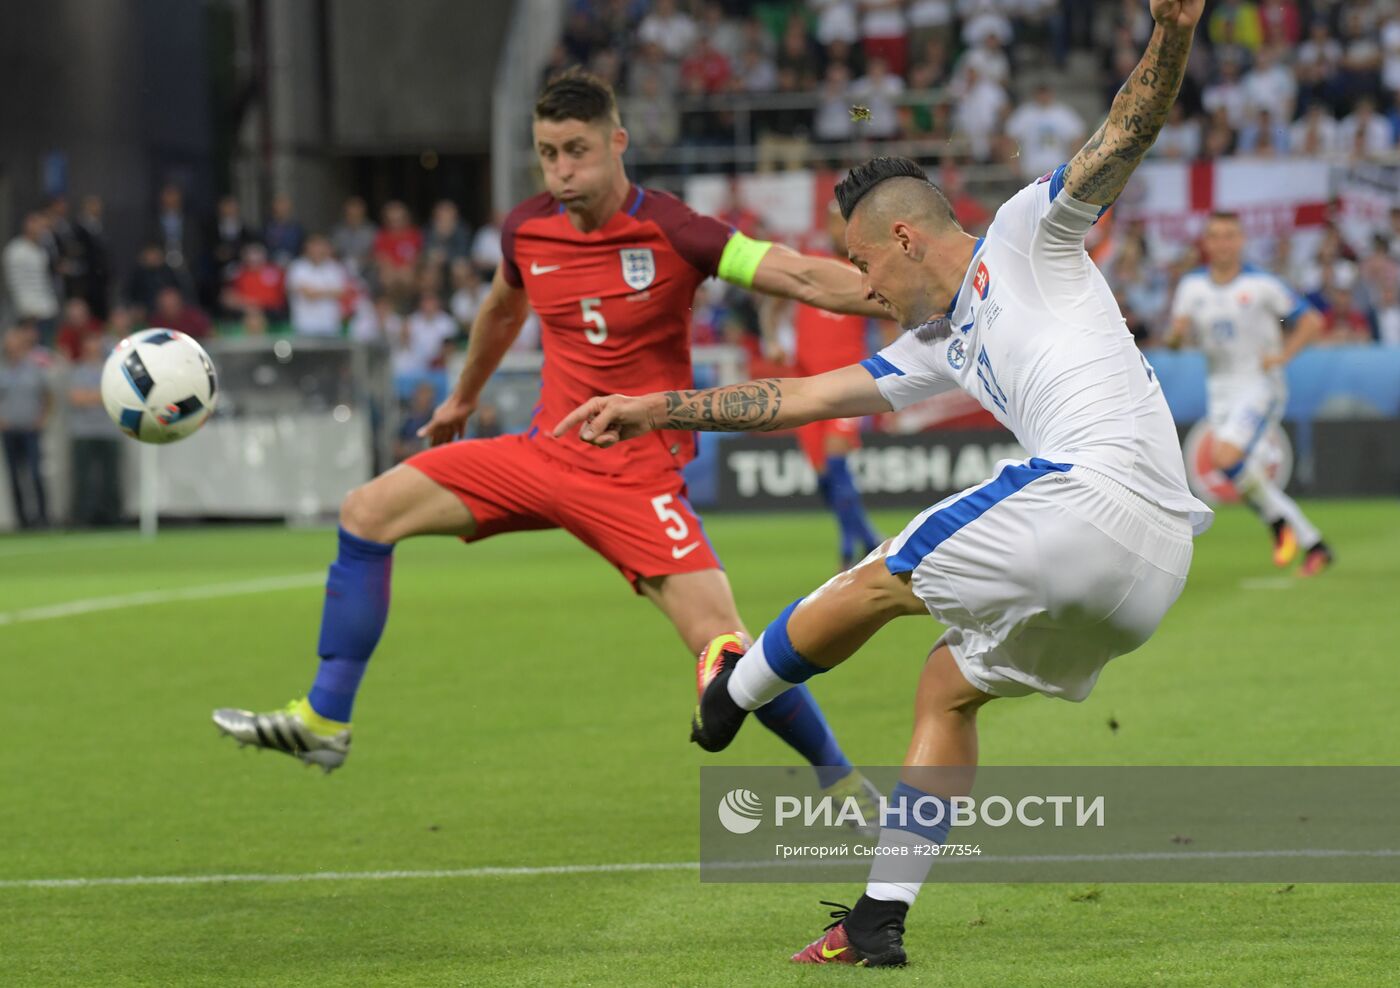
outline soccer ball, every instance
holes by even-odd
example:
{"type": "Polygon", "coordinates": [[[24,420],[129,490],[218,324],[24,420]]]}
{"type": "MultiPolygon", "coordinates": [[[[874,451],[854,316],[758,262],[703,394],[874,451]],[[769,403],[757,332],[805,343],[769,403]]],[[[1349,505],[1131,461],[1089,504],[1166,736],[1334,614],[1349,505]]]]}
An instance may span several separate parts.
{"type": "Polygon", "coordinates": [[[189,336],[174,330],[155,328],[135,333],[120,342],[106,361],[101,378],[101,394],[108,415],[125,434],[144,443],[165,444],[184,438],[199,429],[208,418],[215,406],[217,385],[215,369],[203,348],[189,336]]]}

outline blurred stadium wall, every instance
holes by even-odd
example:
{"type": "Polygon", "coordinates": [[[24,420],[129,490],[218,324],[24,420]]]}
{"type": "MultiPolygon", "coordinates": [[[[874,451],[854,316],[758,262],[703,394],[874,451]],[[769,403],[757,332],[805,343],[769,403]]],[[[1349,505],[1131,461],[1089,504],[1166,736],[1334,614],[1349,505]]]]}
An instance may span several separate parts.
{"type": "MultiPolygon", "coordinates": [[[[332,223],[345,196],[355,191],[377,201],[394,196],[425,207],[438,197],[454,198],[469,214],[489,212],[493,94],[513,15],[539,32],[546,46],[557,36],[563,3],[436,0],[77,0],[0,0],[0,53],[8,81],[0,90],[0,226],[8,238],[24,214],[55,194],[103,196],[114,258],[132,258],[149,229],[158,191],[166,181],[180,185],[191,213],[210,215],[217,195],[231,190],[255,219],[261,219],[274,191],[290,193],[304,223],[319,229],[332,223]]],[[[537,69],[518,73],[526,90],[533,86],[537,69]]]]}

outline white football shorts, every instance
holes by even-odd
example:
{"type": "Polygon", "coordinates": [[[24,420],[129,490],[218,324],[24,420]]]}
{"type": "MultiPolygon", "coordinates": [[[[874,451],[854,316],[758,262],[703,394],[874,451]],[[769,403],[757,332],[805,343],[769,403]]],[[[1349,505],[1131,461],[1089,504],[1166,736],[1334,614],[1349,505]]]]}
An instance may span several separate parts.
{"type": "Polygon", "coordinates": [[[949,631],[943,636],[968,682],[988,694],[1010,697],[1037,692],[1074,701],[1086,699],[1106,662],[1138,647],[1149,638],[1185,586],[1193,549],[1191,526],[1186,516],[1161,508],[1112,479],[1083,466],[1036,459],[1001,462],[993,479],[951,497],[919,514],[892,543],[885,562],[891,573],[911,572],[912,589],[949,631]]]}
{"type": "Polygon", "coordinates": [[[1208,417],[1215,441],[1228,443],[1244,451],[1247,458],[1270,425],[1281,421],[1285,403],[1277,388],[1265,379],[1255,383],[1210,394],[1208,417]]]}

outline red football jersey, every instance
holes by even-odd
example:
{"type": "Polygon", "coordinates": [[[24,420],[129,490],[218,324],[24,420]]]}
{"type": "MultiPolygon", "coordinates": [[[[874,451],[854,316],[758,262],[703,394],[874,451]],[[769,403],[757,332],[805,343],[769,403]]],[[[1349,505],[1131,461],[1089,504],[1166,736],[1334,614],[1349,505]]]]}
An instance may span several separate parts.
{"type": "Polygon", "coordinates": [[[603,450],[582,443],[575,432],[555,442],[548,435],[566,414],[591,397],[613,393],[637,394],[693,388],[690,348],[691,305],[698,285],[716,272],[732,229],[714,218],[697,214],[673,195],[632,185],[622,207],[598,229],[586,233],[577,231],[558,202],[545,192],[523,202],[508,215],[502,229],[503,277],[512,287],[523,288],[542,323],[543,370],[541,400],[528,433],[547,454],[593,472],[613,474],[655,473],[680,467],[694,455],[694,434],[664,430],[603,450]]]}
{"type": "MultiPolygon", "coordinates": [[[[866,316],[835,313],[798,303],[794,318],[794,327],[796,339],[796,365],[804,376],[822,373],[860,362],[870,356],[866,341],[867,321],[866,316]]],[[[811,254],[829,254],[829,251],[808,251],[811,254]]]]}

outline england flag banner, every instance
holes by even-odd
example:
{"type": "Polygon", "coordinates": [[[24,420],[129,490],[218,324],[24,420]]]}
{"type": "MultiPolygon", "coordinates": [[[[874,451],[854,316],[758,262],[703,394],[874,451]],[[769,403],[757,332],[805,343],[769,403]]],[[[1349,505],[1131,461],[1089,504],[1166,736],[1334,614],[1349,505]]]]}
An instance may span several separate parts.
{"type": "Polygon", "coordinates": [[[1140,167],[1114,208],[1122,220],[1143,220],[1154,237],[1173,243],[1188,243],[1198,238],[1211,211],[1236,212],[1249,238],[1270,238],[1322,226],[1326,222],[1331,183],[1329,164],[1315,160],[1259,160],[1241,159],[1201,162],[1147,162],[1140,167]]]}

